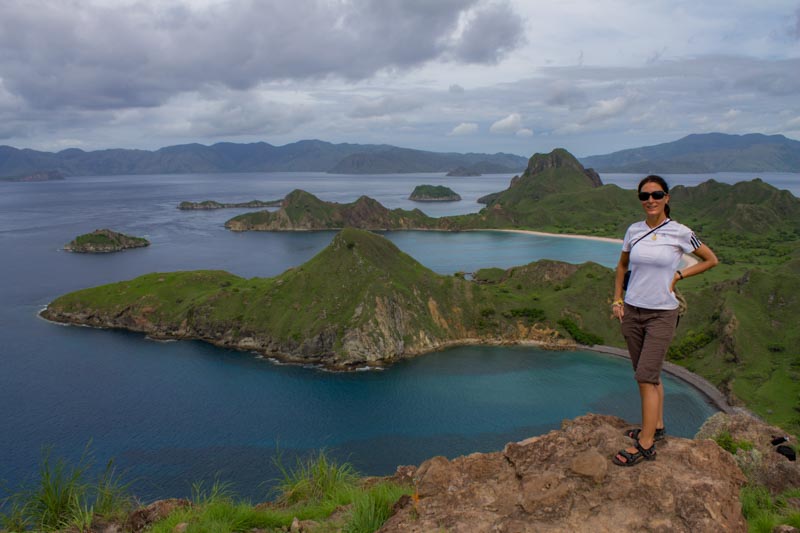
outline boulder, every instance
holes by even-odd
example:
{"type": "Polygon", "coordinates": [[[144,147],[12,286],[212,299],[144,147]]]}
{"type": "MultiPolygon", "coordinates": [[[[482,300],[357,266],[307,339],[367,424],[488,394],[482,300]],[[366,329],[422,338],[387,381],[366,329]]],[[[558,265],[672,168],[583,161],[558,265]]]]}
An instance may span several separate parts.
{"type": "Polygon", "coordinates": [[[451,460],[436,456],[419,466],[414,474],[416,496],[399,501],[397,511],[379,531],[386,533],[444,531],[453,532],[630,531],[641,530],[671,532],[723,531],[745,532],[747,528],[739,501],[739,491],[746,479],[731,455],[709,440],[694,440],[672,437],[658,444],[656,460],[619,468],[610,459],[619,450],[633,443],[622,434],[631,425],[616,417],[589,414],[563,423],[561,429],[517,443],[508,444],[503,451],[465,456],[451,460]]]}
{"type": "Polygon", "coordinates": [[[731,414],[718,413],[709,418],[698,431],[697,439],[714,439],[726,432],[734,443],[739,443],[744,447],[737,447],[733,453],[733,458],[751,483],[766,487],[772,494],[776,495],[788,489],[800,487],[800,462],[791,461],[779,452],[779,446],[771,444],[774,438],[789,435],[779,427],[769,425],[748,412],[742,411],[731,414]]]}

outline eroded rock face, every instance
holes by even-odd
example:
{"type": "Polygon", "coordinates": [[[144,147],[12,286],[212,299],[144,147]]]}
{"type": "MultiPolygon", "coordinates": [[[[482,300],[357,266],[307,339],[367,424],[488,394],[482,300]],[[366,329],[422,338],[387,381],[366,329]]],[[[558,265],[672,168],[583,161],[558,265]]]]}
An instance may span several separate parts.
{"type": "Polygon", "coordinates": [[[732,457],[712,441],[671,437],[659,444],[657,459],[628,468],[613,465],[610,458],[620,449],[631,445],[632,441],[623,436],[623,431],[631,426],[619,418],[590,414],[564,423],[562,429],[518,443],[509,444],[502,452],[469,455],[451,460],[441,457],[431,458],[413,472],[419,498],[409,498],[380,531],[386,533],[443,531],[454,532],[631,531],[693,532],[705,531],[746,532],[746,523],[741,513],[739,491],[745,479],[732,457]]]}
{"type": "Polygon", "coordinates": [[[724,432],[728,433],[733,441],[748,445],[752,445],[752,449],[737,449],[732,457],[751,482],[765,486],[775,495],[787,489],[800,487],[800,462],[793,462],[776,451],[776,447],[771,444],[773,438],[787,435],[781,428],[769,425],[746,412],[740,412],[733,414],[717,413],[708,419],[700,429],[696,437],[698,439],[714,439],[724,432]]]}

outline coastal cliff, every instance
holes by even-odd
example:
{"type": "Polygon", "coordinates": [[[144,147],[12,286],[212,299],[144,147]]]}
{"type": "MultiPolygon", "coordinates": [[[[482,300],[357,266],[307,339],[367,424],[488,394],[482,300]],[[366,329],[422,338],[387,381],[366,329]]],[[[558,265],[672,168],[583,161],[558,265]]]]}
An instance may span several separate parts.
{"type": "Polygon", "coordinates": [[[79,236],[64,246],[65,251],[80,253],[111,253],[133,248],[145,247],[150,245],[149,241],[143,238],[131,236],[116,232],[109,229],[98,229],[93,232],[79,236]]]}

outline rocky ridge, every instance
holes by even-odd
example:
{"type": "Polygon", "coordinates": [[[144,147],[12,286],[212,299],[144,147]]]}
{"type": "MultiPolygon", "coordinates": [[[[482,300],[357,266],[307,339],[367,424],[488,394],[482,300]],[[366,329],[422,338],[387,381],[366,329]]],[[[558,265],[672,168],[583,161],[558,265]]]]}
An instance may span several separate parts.
{"type": "Polygon", "coordinates": [[[352,203],[344,204],[323,201],[311,194],[301,190],[295,190],[284,198],[279,210],[274,212],[262,211],[240,215],[227,221],[224,226],[233,231],[274,231],[342,229],[346,227],[352,227],[371,230],[408,229],[436,229],[440,223],[417,209],[411,211],[399,209],[390,210],[370,197],[362,196],[352,203]]]}

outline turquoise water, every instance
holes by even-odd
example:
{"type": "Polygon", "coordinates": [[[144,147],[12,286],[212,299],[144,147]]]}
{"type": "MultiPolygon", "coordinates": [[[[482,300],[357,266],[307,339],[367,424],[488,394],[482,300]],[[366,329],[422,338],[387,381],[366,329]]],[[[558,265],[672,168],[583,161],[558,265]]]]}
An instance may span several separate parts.
{"type": "MultiPolygon", "coordinates": [[[[187,495],[193,481],[218,475],[252,498],[263,497],[276,472],[271,460],[278,448],[290,456],[325,447],[368,474],[390,474],[398,464],[417,463],[435,454],[450,456],[501,448],[504,444],[557,428],[562,420],[592,411],[638,420],[638,397],[627,361],[591,353],[545,352],[533,348],[463,347],[414,359],[380,372],[338,374],[307,368],[277,365],[249,354],[223,350],[198,342],[153,342],[137,334],[53,325],[37,317],[37,311],[58,295],[81,288],[130,278],[147,272],[213,268],[246,276],[272,276],[309,259],[328,244],[334,233],[231,233],[222,223],[241,210],[182,212],[175,208],[181,200],[239,201],[280,197],[298,186],[330,200],[353,201],[360,190],[393,207],[416,207],[405,198],[415,183],[431,180],[429,175],[391,177],[253,174],[77,178],[62,182],[1,184],[0,191],[0,378],[0,478],[13,490],[35,470],[44,446],[54,446],[54,452],[76,460],[89,440],[100,464],[113,457],[134,481],[134,490],[142,499],[187,495]],[[59,249],[74,236],[103,226],[151,239],[152,247],[107,255],[68,254],[59,249]]],[[[489,266],[509,267],[545,257],[576,262],[591,260],[610,266],[616,262],[619,244],[498,232],[390,232],[385,235],[418,260],[438,272],[470,271],[489,266]]],[[[668,426],[673,434],[691,436],[713,409],[693,388],[667,379],[668,426]]],[[[508,177],[448,178],[448,186],[474,200],[430,207],[445,215],[479,209],[473,198],[506,187],[508,177]]]]}

